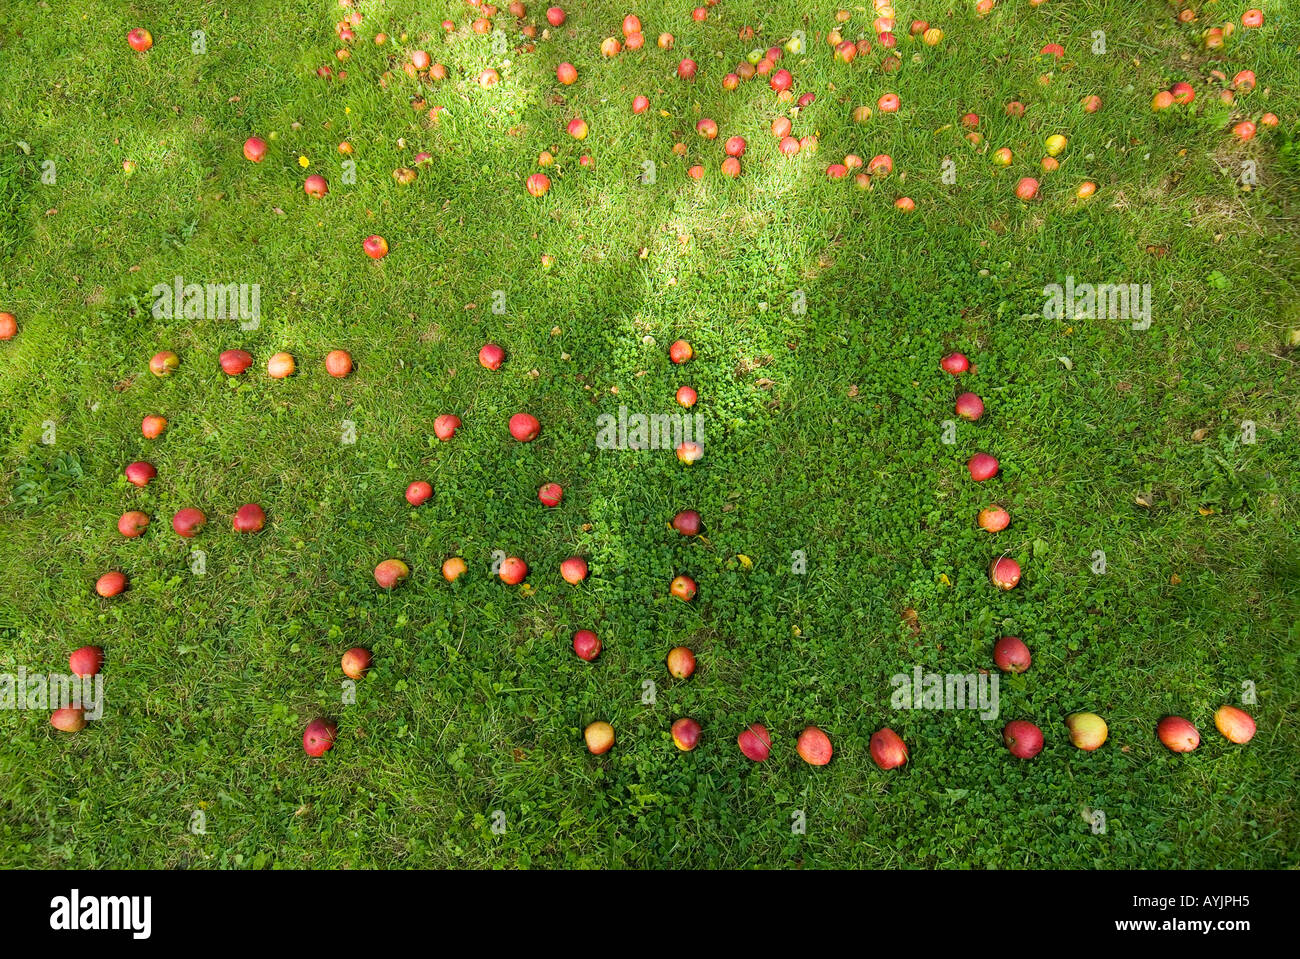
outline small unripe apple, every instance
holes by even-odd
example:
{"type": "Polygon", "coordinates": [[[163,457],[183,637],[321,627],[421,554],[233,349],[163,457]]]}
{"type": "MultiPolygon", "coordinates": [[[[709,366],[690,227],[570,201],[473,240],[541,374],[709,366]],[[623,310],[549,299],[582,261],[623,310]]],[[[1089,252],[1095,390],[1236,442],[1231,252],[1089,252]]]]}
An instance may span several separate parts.
{"type": "Polygon", "coordinates": [[[588,575],[588,564],[582,556],[571,556],[562,561],[560,568],[562,578],[571,585],[576,585],[584,581],[588,575]]]}
{"type": "Polygon", "coordinates": [[[593,661],[598,657],[602,649],[602,644],[595,632],[587,629],[580,629],[573,634],[572,642],[573,650],[578,657],[588,662],[593,661]]]}
{"type": "Polygon", "coordinates": [[[1013,720],[1004,727],[1003,734],[1004,743],[1013,756],[1023,759],[1030,759],[1037,755],[1043,748],[1044,740],[1041,730],[1033,723],[1022,720],[1013,720]]]}
{"type": "Polygon", "coordinates": [[[994,647],[993,657],[998,668],[1005,672],[1018,673],[1024,673],[1030,666],[1032,661],[1030,651],[1026,644],[1019,638],[1014,636],[1004,636],[998,640],[994,647]]]}
{"type": "Polygon", "coordinates": [[[346,676],[355,680],[362,679],[372,664],[372,655],[368,649],[361,647],[353,647],[344,653],[341,660],[341,667],[346,676]]]}
{"type": "Polygon", "coordinates": [[[398,559],[387,559],[378,564],[374,571],[374,577],[377,584],[383,589],[392,589],[409,576],[410,571],[408,565],[398,559]]]}
{"type": "Polygon", "coordinates": [[[584,729],[584,737],[588,751],[594,755],[601,755],[609,751],[614,744],[615,737],[613,728],[608,722],[598,721],[590,724],[584,729]]]}
{"type": "Polygon", "coordinates": [[[525,561],[518,557],[510,556],[503,561],[498,571],[499,578],[508,585],[517,585],[527,577],[528,567],[525,561]]]}
{"type": "Polygon", "coordinates": [[[908,750],[902,739],[891,729],[887,727],[878,731],[871,736],[869,744],[869,750],[872,758],[882,770],[890,770],[903,765],[908,759],[908,750]]]}
{"type": "Polygon", "coordinates": [[[262,530],[265,523],[265,514],[260,505],[251,503],[241,506],[235,513],[232,522],[234,531],[242,533],[254,533],[262,530]]]}
{"type": "Polygon", "coordinates": [[[667,657],[667,667],[670,674],[676,679],[688,679],[696,669],[696,658],[692,650],[684,646],[679,646],[671,649],[667,657]]]}
{"type": "Polygon", "coordinates": [[[536,438],[540,431],[540,422],[530,414],[518,413],[510,417],[508,425],[509,431],[514,438],[521,442],[530,442],[536,438]]]}
{"type": "Polygon", "coordinates": [[[1214,717],[1216,727],[1223,736],[1233,743],[1242,744],[1249,742],[1256,732],[1256,724],[1251,716],[1239,708],[1229,705],[1223,705],[1215,712],[1214,717]]]}
{"type": "Polygon", "coordinates": [[[335,738],[337,734],[337,727],[335,723],[324,719],[317,718],[308,723],[303,734],[303,749],[309,757],[317,758],[333,748],[335,738]]]}
{"type": "Polygon", "coordinates": [[[771,739],[766,729],[763,725],[755,723],[747,727],[737,738],[738,745],[743,755],[755,762],[764,762],[770,757],[771,739]]]}
{"type": "Polygon", "coordinates": [[[682,718],[677,720],[672,724],[671,733],[675,746],[682,751],[691,751],[697,746],[702,733],[701,725],[691,718],[682,718]]]}
{"type": "Polygon", "coordinates": [[[69,670],[75,675],[82,678],[90,677],[96,675],[102,667],[104,660],[104,654],[101,647],[90,645],[79,648],[69,655],[69,670]]]}
{"type": "Polygon", "coordinates": [[[1191,722],[1182,717],[1176,716],[1166,716],[1160,720],[1157,726],[1157,734],[1162,743],[1170,750],[1177,753],[1184,753],[1193,751],[1198,747],[1200,740],[1199,733],[1191,722]]]}
{"type": "Polygon", "coordinates": [[[1085,751],[1092,751],[1100,747],[1108,737],[1108,727],[1104,720],[1097,714],[1086,712],[1072,714],[1066,718],[1065,723],[1069,731],[1071,742],[1078,748],[1085,751]]]}
{"type": "Polygon", "coordinates": [[[829,738],[824,731],[814,726],[809,726],[802,731],[798,738],[796,748],[798,754],[805,762],[815,766],[823,766],[830,762],[833,752],[832,745],[829,738]]]}

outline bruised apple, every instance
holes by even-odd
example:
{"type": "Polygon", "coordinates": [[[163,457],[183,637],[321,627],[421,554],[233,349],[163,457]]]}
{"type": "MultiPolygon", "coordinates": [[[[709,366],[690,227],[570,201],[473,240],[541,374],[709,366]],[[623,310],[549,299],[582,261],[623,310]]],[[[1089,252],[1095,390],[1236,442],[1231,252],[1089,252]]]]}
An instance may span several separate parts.
{"type": "Polygon", "coordinates": [[[1005,591],[1013,589],[1019,581],[1021,576],[1021,568],[1017,561],[1009,557],[1002,557],[992,562],[990,569],[990,580],[1000,589],[1005,591]]]}
{"type": "Polygon", "coordinates": [[[410,571],[408,565],[398,559],[387,559],[378,564],[374,571],[374,579],[380,587],[386,589],[392,589],[409,576],[410,571]]]}

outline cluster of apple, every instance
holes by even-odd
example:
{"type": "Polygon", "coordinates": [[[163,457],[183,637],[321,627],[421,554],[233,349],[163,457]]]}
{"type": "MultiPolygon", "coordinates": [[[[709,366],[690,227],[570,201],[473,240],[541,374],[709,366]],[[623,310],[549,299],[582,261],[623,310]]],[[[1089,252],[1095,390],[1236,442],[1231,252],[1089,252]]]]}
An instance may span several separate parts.
{"type": "MultiPolygon", "coordinates": [[[[1223,85],[1219,91],[1218,98],[1225,105],[1235,105],[1238,94],[1248,94],[1254,90],[1258,80],[1252,70],[1239,70],[1229,83],[1226,73],[1215,68],[1208,75],[1223,85]]],[[[1175,106],[1188,106],[1195,100],[1195,88],[1186,81],[1177,81],[1169,89],[1159,91],[1153,96],[1152,109],[1157,112],[1167,110],[1175,106]]],[[[1238,140],[1245,142],[1254,138],[1260,126],[1277,127],[1280,119],[1273,112],[1265,112],[1259,116],[1258,122],[1250,119],[1242,119],[1232,125],[1231,132],[1238,140]]]]}

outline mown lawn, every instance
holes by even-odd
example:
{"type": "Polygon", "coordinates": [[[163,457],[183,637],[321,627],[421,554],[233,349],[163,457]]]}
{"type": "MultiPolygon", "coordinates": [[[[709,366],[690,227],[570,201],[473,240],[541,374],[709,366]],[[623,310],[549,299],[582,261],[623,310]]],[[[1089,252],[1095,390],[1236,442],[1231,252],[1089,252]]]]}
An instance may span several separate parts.
{"type": "MultiPolygon", "coordinates": [[[[466,3],[363,0],[350,60],[339,63],[335,0],[115,4],[22,1],[0,24],[0,305],[20,326],[0,350],[0,673],[65,671],[70,650],[104,647],[105,717],[75,735],[51,729],[47,711],[0,709],[0,865],[8,867],[1283,867],[1297,864],[1297,377],[1300,270],[1300,11],[1282,0],[1258,0],[1265,26],[1241,30],[1245,2],[1004,1],[983,19],[966,0],[897,0],[898,72],[882,71],[882,48],[840,64],[825,41],[836,6],[723,0],[696,24],[689,3],[569,3],[566,24],[542,36],[544,3],[528,3],[534,50],[504,8],[493,20],[505,43],[472,32],[466,3]],[[1001,683],[1000,715],[891,709],[895,673],[993,671],[991,645],[1006,633],[1026,639],[1034,665],[1001,683]],[[699,390],[706,455],[688,468],[670,452],[597,449],[600,413],[669,413],[682,382],[699,390]],[[259,284],[263,317],[254,331],[231,319],[154,319],[152,286],[185,281],[259,284]],[[1044,317],[1044,285],[1150,283],[1153,321],[1044,317]],[[728,93],[721,80],[753,48],[782,44],[801,29],[808,49],[778,62],[815,101],[795,114],[759,76],[728,93]],[[1240,747],[1215,732],[1213,710],[1240,700],[1252,683],[1257,737],[1240,747]],[[892,156],[895,170],[864,191],[825,172],[847,154],[892,156]],[[1094,753],[1072,747],[1062,720],[1079,709],[1105,716],[1111,739],[1094,753]],[[1013,759],[1000,740],[1007,719],[1032,719],[1047,735],[1041,756],[1013,759]],[[887,725],[909,744],[909,764],[883,773],[867,753],[870,734],[887,725]],[[1202,732],[1200,749],[1176,756],[1154,734],[1164,714],[1187,716],[1202,732]],[[376,658],[352,705],[341,705],[341,652],[359,644],[376,658]],[[631,11],[642,18],[647,46],[607,60],[598,49],[631,11]],[[302,727],[318,715],[338,720],[337,746],[318,761],[303,756],[302,727]],[[794,738],[809,723],[830,734],[836,756],[820,769],[799,760],[794,738]],[[734,740],[750,721],[772,731],[772,759],[751,764],[734,740]],[[820,148],[784,158],[768,127],[781,114],[820,148]],[[527,588],[505,586],[489,574],[495,550],[528,560],[527,588]],[[943,440],[960,389],[982,395],[988,412],[943,440]],[[416,48],[448,67],[448,79],[419,86],[401,67],[416,48]],[[174,511],[201,507],[211,523],[191,542],[168,528],[174,511]],[[1005,553],[1025,570],[1017,589],[999,593],[986,568],[1005,553]],[[589,756],[581,732],[594,719],[616,727],[613,751],[589,756]],[[1152,95],[1183,79],[1196,89],[1192,104],[1153,112],[1152,95]],[[702,745],[679,753],[667,730],[682,715],[703,724],[702,745]],[[266,530],[237,536],[230,515],[249,501],[267,510],[266,530]],[[412,577],[389,593],[371,573],[388,556],[406,560],[412,577]],[[673,681],[663,659],[676,644],[696,650],[696,675],[673,681]],[[517,444],[504,425],[520,409],[541,419],[539,440],[517,444]],[[545,198],[523,189],[543,149],[556,156],[545,198]],[[1001,461],[1000,476],[976,485],[964,465],[980,449],[1001,461]],[[605,644],[593,664],[574,657],[569,637],[586,626],[605,644]],[[704,537],[682,538],[666,524],[688,506],[704,515],[704,537]],[[991,501],[1012,512],[1010,529],[986,534],[974,518],[991,501]],[[242,378],[222,374],[216,356],[237,347],[256,359],[242,378]],[[746,137],[740,177],[721,175],[724,139],[746,137]],[[127,593],[101,600],[92,585],[112,568],[129,575],[127,593]],[[145,535],[125,540],[115,525],[128,508],[152,515],[145,535]],[[574,552],[590,560],[586,583],[564,584],[557,566],[574,552]],[[160,473],[144,490],[127,484],[122,467],[146,458],[160,473]],[[353,375],[333,380],[321,364],[333,348],[352,352],[353,375]],[[266,360],[281,349],[297,357],[298,375],[273,381],[266,360]],[[1281,121],[1242,143],[1232,125],[1270,112],[1281,121]],[[434,438],[433,418],[451,411],[465,422],[451,443],[434,438]],[[1202,31],[1228,20],[1239,27],[1219,50],[1203,48],[1202,31]],[[1041,171],[1045,136],[1069,138],[1056,171],[1041,171]],[[160,349],[180,355],[177,373],[160,380],[147,367],[160,349]],[[417,478],[432,482],[434,499],[413,510],[402,493],[417,478]],[[938,367],[951,349],[975,363],[959,383],[938,367]],[[1218,96],[1246,68],[1259,84],[1227,105],[1218,96]],[[944,29],[936,47],[907,36],[915,18],[944,29]],[[495,374],[475,360],[488,340],[509,352],[495,374]],[[535,495],[547,480],[564,485],[563,505],[547,510],[535,495]],[[700,584],[689,605],[667,592],[679,572],[700,584]],[[260,165],[240,154],[252,134],[270,142],[260,165]],[[452,554],[470,565],[453,585],[438,570],[452,554]],[[159,440],[140,435],[145,414],[170,420],[159,440]],[[678,368],[666,350],[679,337],[697,354],[678,368]],[[392,250],[376,262],[360,246],[375,232],[392,250]],[[149,28],[154,48],[134,53],[125,34],[149,28]],[[302,192],[310,172],[330,181],[323,200],[302,192]],[[345,182],[341,140],[354,144],[355,183],[345,182]],[[965,112],[979,114],[980,145],[963,139],[965,112]],[[1013,193],[1025,175],[1042,183],[1033,203],[1013,193]],[[575,114],[591,126],[581,144],[564,134],[575,114]],[[674,76],[686,56],[700,64],[694,84],[674,76]],[[715,142],[695,134],[702,115],[720,126],[715,142]],[[556,82],[561,60],[578,67],[576,84],[556,82]],[[902,98],[896,115],[874,107],[888,91],[902,98]]],[[[871,32],[870,4],[840,27],[849,40],[871,32]]]]}

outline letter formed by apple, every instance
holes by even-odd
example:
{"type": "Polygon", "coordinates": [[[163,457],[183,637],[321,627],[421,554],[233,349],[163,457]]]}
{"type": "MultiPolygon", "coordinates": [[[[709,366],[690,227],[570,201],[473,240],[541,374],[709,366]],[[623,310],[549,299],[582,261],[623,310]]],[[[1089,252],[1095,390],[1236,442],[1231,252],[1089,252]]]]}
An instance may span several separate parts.
{"type": "Polygon", "coordinates": [[[1005,672],[1024,673],[1031,665],[1031,654],[1029,648],[1020,638],[1013,636],[1004,636],[998,640],[994,647],[993,654],[994,660],[999,669],[1005,672]]]}
{"type": "Polygon", "coordinates": [[[309,757],[318,758],[333,748],[337,732],[337,726],[334,722],[320,718],[310,720],[305,729],[303,735],[303,749],[309,757]]]}
{"type": "Polygon", "coordinates": [[[674,744],[679,751],[691,751],[698,745],[702,732],[700,724],[692,718],[680,718],[671,725],[671,733],[674,744]]]}
{"type": "Polygon", "coordinates": [[[1215,712],[1214,717],[1216,727],[1221,734],[1231,742],[1238,744],[1244,744],[1248,742],[1254,737],[1256,730],[1256,725],[1252,717],[1244,711],[1231,705],[1223,705],[1215,712]]]}
{"type": "Polygon", "coordinates": [[[824,766],[830,762],[833,752],[831,741],[825,732],[816,726],[807,726],[798,737],[796,748],[798,755],[808,764],[816,766],[824,766]]]}
{"type": "Polygon", "coordinates": [[[891,770],[902,766],[908,759],[908,750],[905,744],[895,731],[887,727],[874,733],[870,739],[869,748],[873,761],[883,770],[891,770]]]}
{"type": "Polygon", "coordinates": [[[1171,751],[1177,753],[1185,753],[1193,751],[1199,746],[1200,740],[1199,732],[1193,724],[1185,718],[1177,716],[1166,716],[1161,719],[1157,726],[1157,734],[1162,743],[1171,751]]]}
{"type": "Polygon", "coordinates": [[[373,573],[376,583],[383,589],[390,590],[406,579],[410,572],[409,567],[400,559],[387,559],[377,565],[373,573]]]}
{"type": "Polygon", "coordinates": [[[745,757],[755,762],[764,762],[770,757],[771,738],[763,724],[753,723],[740,733],[737,739],[738,746],[745,757]]]}
{"type": "Polygon", "coordinates": [[[614,744],[615,735],[613,727],[608,722],[598,721],[590,724],[584,729],[584,738],[588,751],[594,755],[602,755],[610,750],[614,744]]]}
{"type": "Polygon", "coordinates": [[[1065,721],[1071,741],[1078,748],[1085,751],[1094,751],[1104,744],[1108,737],[1108,727],[1105,721],[1095,713],[1087,712],[1080,712],[1069,715],[1065,721]]]}
{"type": "Polygon", "coordinates": [[[579,658],[589,662],[594,661],[599,655],[602,649],[602,644],[595,632],[587,629],[579,629],[573,634],[572,645],[574,652],[579,658]]]}
{"type": "Polygon", "coordinates": [[[347,650],[343,655],[341,661],[341,668],[345,675],[354,680],[361,680],[370,668],[373,660],[370,651],[363,647],[354,647],[347,650]]]}
{"type": "Polygon", "coordinates": [[[512,437],[521,442],[530,442],[538,436],[540,431],[540,423],[535,417],[526,413],[518,413],[510,417],[508,428],[512,437]]]}
{"type": "Polygon", "coordinates": [[[1035,724],[1024,720],[1013,720],[1004,727],[1003,734],[1004,743],[1013,756],[1023,759],[1032,759],[1042,750],[1044,743],[1042,732],[1035,724]]]}

